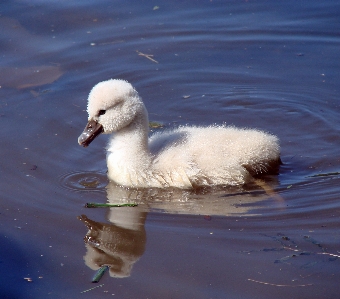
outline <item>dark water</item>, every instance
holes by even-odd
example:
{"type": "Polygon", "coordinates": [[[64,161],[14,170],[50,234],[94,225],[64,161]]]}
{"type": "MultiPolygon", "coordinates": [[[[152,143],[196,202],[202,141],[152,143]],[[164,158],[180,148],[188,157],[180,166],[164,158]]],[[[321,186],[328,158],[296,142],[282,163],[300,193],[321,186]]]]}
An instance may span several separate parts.
{"type": "Polygon", "coordinates": [[[339,94],[340,4],[336,1],[181,1],[22,1],[1,1],[0,10],[1,41],[0,80],[1,163],[0,228],[0,298],[165,298],[340,298],[340,221],[339,94]],[[167,127],[189,124],[202,125],[225,122],[237,126],[263,129],[279,136],[283,163],[278,177],[266,177],[266,183],[277,195],[269,196],[258,186],[195,191],[160,190],[133,191],[107,185],[105,155],[106,136],[101,136],[87,149],[77,146],[77,138],[86,124],[86,97],[93,85],[108,78],[121,78],[130,81],[143,97],[152,121],[162,122],[167,127]],[[139,201],[138,208],[85,209],[85,202],[127,201],[139,201]],[[97,285],[90,282],[99,264],[109,264],[111,268],[97,285]],[[139,53],[154,55],[151,60],[139,53]]]}

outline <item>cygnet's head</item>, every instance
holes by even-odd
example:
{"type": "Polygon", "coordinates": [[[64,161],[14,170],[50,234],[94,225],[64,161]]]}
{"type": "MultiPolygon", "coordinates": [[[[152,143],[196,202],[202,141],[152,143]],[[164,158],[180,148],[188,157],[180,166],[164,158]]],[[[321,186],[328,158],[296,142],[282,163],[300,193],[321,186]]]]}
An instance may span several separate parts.
{"type": "Polygon", "coordinates": [[[120,130],[132,123],[138,114],[144,113],[145,108],[137,92],[129,82],[117,79],[113,79],[101,82],[94,86],[89,94],[87,110],[88,114],[88,123],[84,131],[78,138],[78,143],[86,147],[101,133],[112,133],[120,130]]]}

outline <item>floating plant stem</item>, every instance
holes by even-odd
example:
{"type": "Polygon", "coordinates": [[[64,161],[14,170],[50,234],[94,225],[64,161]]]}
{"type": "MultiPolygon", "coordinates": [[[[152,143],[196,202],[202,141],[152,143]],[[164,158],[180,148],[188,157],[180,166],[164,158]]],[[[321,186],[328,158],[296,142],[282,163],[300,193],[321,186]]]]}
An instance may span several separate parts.
{"type": "Polygon", "coordinates": [[[102,266],[95,274],[92,279],[92,283],[98,283],[104,274],[109,268],[108,266],[102,266]]]}
{"type": "Polygon", "coordinates": [[[134,207],[139,205],[135,203],[116,204],[112,204],[100,203],[86,203],[85,206],[87,208],[97,208],[114,207],[134,207]]]}
{"type": "Polygon", "coordinates": [[[152,121],[150,122],[149,123],[149,127],[155,129],[159,128],[163,128],[164,126],[163,124],[159,122],[152,121]]]}

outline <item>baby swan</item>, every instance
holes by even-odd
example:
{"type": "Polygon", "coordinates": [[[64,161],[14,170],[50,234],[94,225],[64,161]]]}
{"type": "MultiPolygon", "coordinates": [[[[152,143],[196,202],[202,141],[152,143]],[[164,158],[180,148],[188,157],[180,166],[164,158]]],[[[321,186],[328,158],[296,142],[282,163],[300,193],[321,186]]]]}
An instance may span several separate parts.
{"type": "Polygon", "coordinates": [[[176,129],[158,132],[148,138],[148,115],[145,107],[136,90],[127,81],[115,79],[101,82],[94,86],[89,95],[87,108],[88,116],[88,123],[83,132],[78,139],[79,144],[86,147],[101,133],[114,133],[109,142],[107,152],[108,178],[118,184],[130,187],[162,187],[194,188],[200,186],[225,185],[241,185],[253,180],[253,176],[273,172],[277,172],[280,162],[278,139],[274,136],[258,130],[214,125],[207,127],[183,126],[176,129]]]}

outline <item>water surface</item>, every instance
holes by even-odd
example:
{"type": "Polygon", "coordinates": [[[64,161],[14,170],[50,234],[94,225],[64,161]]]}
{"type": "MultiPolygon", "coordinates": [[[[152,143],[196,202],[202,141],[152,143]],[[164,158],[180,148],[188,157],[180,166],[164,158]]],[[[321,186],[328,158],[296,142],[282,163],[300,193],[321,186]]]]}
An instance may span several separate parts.
{"type": "Polygon", "coordinates": [[[0,236],[2,244],[0,251],[1,273],[0,293],[2,298],[91,298],[96,297],[149,298],[337,298],[339,293],[340,217],[339,190],[339,87],[340,5],[333,1],[286,1],[282,3],[263,1],[174,1],[170,2],[128,1],[18,1],[3,1],[0,10],[1,38],[0,83],[1,159],[0,236]],[[109,78],[126,79],[134,85],[144,100],[151,120],[163,123],[166,129],[180,125],[207,125],[213,123],[258,128],[277,135],[280,139],[283,164],[279,175],[266,177],[266,182],[278,196],[269,196],[258,186],[194,191],[164,190],[131,191],[109,184],[106,178],[105,149],[107,136],[98,137],[86,150],[77,145],[77,139],[86,123],[86,98],[93,85],[109,78]],[[134,199],[140,203],[137,209],[85,209],[85,202],[114,202],[134,199]],[[91,278],[103,260],[112,266],[97,285],[91,283],[91,278]],[[93,230],[88,232],[86,224],[91,223],[93,230]]]}

